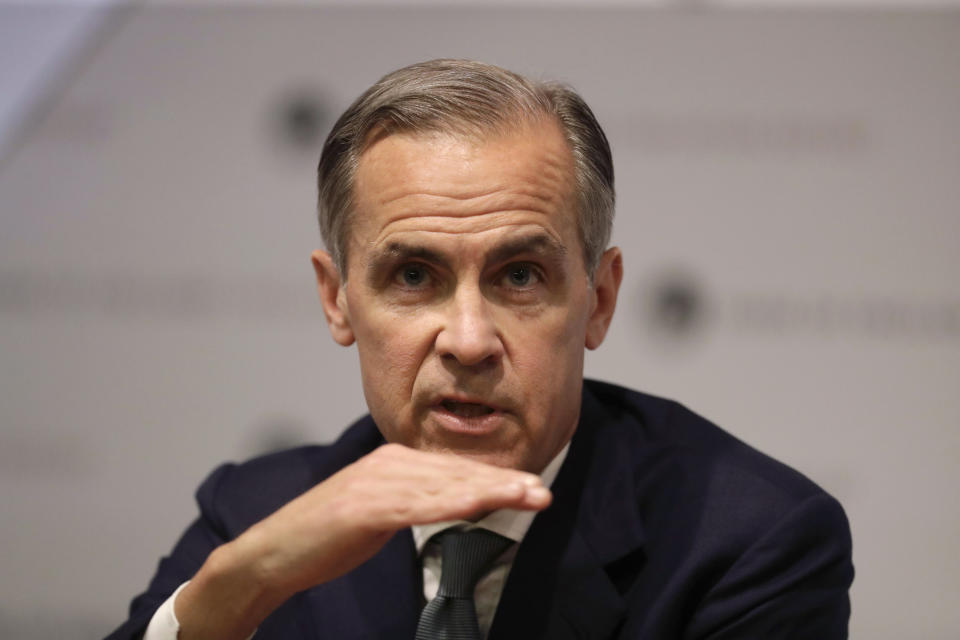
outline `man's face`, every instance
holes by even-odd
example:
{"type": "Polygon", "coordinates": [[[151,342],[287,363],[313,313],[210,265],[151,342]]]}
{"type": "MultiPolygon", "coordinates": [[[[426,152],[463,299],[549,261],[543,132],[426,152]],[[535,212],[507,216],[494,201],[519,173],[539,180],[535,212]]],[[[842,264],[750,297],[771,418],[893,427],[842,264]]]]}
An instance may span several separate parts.
{"type": "MultiPolygon", "coordinates": [[[[394,134],[379,139],[363,153],[357,170],[346,283],[339,281],[325,252],[314,253],[323,301],[334,336],[341,344],[357,343],[365,395],[370,412],[387,440],[419,449],[456,453],[501,466],[539,472],[570,438],[579,418],[584,346],[598,346],[614,310],[590,284],[584,266],[575,210],[573,159],[557,124],[546,122],[482,141],[445,135],[394,134]]],[[[619,270],[619,256],[607,254],[600,271],[619,270]]]]}

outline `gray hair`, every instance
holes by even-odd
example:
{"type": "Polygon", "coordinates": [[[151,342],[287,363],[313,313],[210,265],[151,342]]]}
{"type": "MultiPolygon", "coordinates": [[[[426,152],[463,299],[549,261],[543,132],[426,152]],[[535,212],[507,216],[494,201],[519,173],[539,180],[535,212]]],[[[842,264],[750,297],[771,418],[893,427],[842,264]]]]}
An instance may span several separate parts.
{"type": "Polygon", "coordinates": [[[362,153],[376,137],[402,132],[445,133],[474,137],[513,131],[524,122],[552,116],[561,126],[573,157],[577,187],[579,227],[587,273],[592,278],[610,238],[615,204],[613,162],[607,138],[587,104],[573,89],[558,83],[532,81],[502,68],[474,61],[439,59],[404,67],[385,76],[361,95],[339,118],[325,141],[318,167],[318,214],[321,236],[342,276],[346,277],[346,253],[355,173],[362,153]]]}

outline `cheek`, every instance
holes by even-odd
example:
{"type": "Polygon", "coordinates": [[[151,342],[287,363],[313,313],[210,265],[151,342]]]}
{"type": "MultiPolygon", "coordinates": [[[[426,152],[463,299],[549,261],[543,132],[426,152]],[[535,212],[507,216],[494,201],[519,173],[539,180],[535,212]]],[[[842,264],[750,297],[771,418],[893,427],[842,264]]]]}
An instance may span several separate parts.
{"type": "Polygon", "coordinates": [[[416,328],[423,325],[409,319],[399,319],[388,314],[370,314],[354,323],[359,358],[365,386],[368,392],[373,392],[379,400],[395,406],[410,398],[409,393],[423,360],[426,341],[422,332],[416,328]]]}
{"type": "Polygon", "coordinates": [[[528,390],[549,404],[553,403],[547,396],[566,393],[571,386],[565,383],[568,379],[577,384],[582,376],[583,356],[586,324],[581,313],[568,313],[566,309],[546,313],[535,319],[524,319],[516,324],[513,341],[514,347],[511,354],[512,365],[528,390]]]}
{"type": "Polygon", "coordinates": [[[370,371],[384,377],[389,377],[384,374],[399,375],[416,366],[418,346],[415,335],[397,326],[386,330],[365,335],[358,335],[357,342],[361,365],[366,365],[376,370],[370,371]]]}

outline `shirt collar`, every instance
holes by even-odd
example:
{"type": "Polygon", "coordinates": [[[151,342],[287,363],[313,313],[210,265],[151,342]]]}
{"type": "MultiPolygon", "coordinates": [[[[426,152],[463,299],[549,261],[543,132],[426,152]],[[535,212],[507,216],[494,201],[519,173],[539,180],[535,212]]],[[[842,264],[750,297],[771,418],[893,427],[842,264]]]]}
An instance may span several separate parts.
{"type": "MultiPolygon", "coordinates": [[[[495,532],[516,542],[520,542],[530,527],[537,512],[525,510],[502,509],[493,512],[476,522],[471,522],[460,520],[448,521],[412,526],[413,537],[418,555],[422,552],[428,540],[434,535],[445,529],[455,526],[461,526],[465,529],[482,528],[495,532]]],[[[544,486],[551,487],[568,452],[569,446],[569,441],[548,464],[539,475],[544,486]]]]}

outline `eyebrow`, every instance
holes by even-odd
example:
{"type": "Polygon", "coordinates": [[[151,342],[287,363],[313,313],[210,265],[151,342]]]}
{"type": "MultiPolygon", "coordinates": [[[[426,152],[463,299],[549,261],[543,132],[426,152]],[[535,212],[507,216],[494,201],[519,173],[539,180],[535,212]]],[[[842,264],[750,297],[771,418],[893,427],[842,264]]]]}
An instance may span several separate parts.
{"type": "Polygon", "coordinates": [[[446,262],[442,254],[425,246],[393,241],[384,248],[371,256],[368,262],[368,279],[372,282],[378,281],[397,265],[409,260],[417,259],[436,264],[445,264],[446,262]]]}
{"type": "MultiPolygon", "coordinates": [[[[494,247],[485,258],[486,264],[494,264],[507,261],[516,256],[524,254],[532,254],[560,265],[567,252],[566,247],[552,237],[542,232],[534,232],[512,237],[494,247]]],[[[446,255],[425,245],[399,241],[392,241],[370,258],[368,272],[370,279],[376,282],[395,266],[406,261],[416,259],[435,264],[446,265],[450,262],[446,255]]]]}
{"type": "Polygon", "coordinates": [[[506,261],[517,255],[524,254],[534,254],[546,259],[559,260],[567,254],[567,248],[550,236],[544,233],[536,232],[510,238],[493,249],[487,257],[488,263],[497,263],[506,261]]]}

